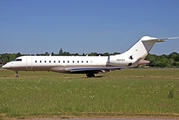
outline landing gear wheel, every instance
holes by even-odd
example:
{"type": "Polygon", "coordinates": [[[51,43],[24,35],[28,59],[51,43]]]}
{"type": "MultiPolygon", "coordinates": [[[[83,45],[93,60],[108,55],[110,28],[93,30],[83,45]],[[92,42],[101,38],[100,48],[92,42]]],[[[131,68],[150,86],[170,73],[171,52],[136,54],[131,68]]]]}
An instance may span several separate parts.
{"type": "Polygon", "coordinates": [[[19,77],[18,71],[15,71],[16,75],[15,75],[18,79],[19,77]]]}
{"type": "Polygon", "coordinates": [[[86,73],[86,76],[89,77],[95,77],[94,73],[88,72],[90,73],[86,73]]]}

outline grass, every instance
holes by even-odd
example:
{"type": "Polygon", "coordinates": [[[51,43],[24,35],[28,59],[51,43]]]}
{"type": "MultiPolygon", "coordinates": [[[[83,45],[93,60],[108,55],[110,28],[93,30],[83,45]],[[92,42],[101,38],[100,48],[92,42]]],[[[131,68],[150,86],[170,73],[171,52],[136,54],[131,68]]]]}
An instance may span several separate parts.
{"type": "Polygon", "coordinates": [[[84,75],[62,74],[50,72],[19,72],[21,78],[15,78],[13,71],[4,70],[0,70],[0,119],[7,118],[16,118],[39,117],[52,117],[56,116],[64,118],[68,117],[77,116],[87,116],[92,117],[101,116],[105,117],[106,116],[168,116],[179,117],[179,69],[131,69],[129,70],[116,71],[105,74],[99,74],[99,76],[95,78],[88,78],[84,75]]]}

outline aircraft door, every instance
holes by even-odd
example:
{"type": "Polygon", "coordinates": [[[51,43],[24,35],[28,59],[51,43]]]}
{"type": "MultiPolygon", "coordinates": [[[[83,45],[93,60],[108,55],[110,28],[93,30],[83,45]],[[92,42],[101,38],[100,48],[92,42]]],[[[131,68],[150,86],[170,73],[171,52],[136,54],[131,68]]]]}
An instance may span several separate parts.
{"type": "Polygon", "coordinates": [[[26,60],[26,70],[32,70],[32,58],[31,57],[27,57],[26,60]]]}

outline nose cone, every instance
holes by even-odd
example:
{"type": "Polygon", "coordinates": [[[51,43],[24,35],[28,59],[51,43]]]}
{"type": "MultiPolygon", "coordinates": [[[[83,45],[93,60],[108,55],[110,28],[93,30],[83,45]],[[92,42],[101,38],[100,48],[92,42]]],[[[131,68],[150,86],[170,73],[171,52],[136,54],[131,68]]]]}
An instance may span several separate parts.
{"type": "Polygon", "coordinates": [[[6,69],[6,66],[4,65],[1,67],[4,69],[6,69]]]}
{"type": "Polygon", "coordinates": [[[6,64],[2,66],[3,69],[7,69],[12,68],[7,64],[6,64]]]}

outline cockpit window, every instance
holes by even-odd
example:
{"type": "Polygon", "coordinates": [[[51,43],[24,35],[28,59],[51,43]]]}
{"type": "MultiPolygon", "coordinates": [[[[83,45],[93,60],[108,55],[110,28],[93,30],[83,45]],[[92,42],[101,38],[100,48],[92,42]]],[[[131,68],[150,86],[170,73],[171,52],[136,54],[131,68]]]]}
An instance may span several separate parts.
{"type": "Polygon", "coordinates": [[[22,61],[22,59],[15,59],[15,61],[22,61]]]}

